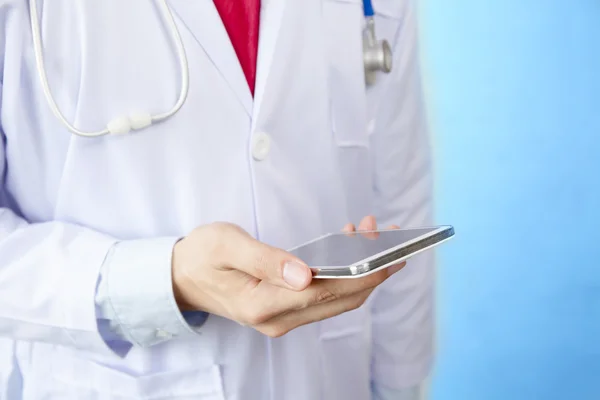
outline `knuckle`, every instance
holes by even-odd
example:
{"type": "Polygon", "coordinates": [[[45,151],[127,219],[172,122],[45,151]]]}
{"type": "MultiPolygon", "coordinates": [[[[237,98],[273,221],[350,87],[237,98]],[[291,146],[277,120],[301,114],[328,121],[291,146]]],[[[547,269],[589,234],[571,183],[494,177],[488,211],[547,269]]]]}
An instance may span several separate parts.
{"type": "Polygon", "coordinates": [[[373,291],[374,290],[370,289],[360,294],[360,304],[362,305],[368,300],[370,296],[373,291]]]}
{"type": "Polygon", "coordinates": [[[369,294],[367,293],[360,293],[352,298],[349,305],[349,309],[351,310],[355,310],[361,307],[365,302],[368,298],[369,294]]]}
{"type": "Polygon", "coordinates": [[[348,308],[349,311],[356,310],[360,308],[364,303],[365,299],[361,298],[362,297],[358,297],[354,299],[353,299],[348,308]]]}
{"type": "Polygon", "coordinates": [[[262,318],[260,314],[255,313],[251,313],[246,315],[245,321],[247,325],[254,326],[259,325],[264,322],[264,318],[262,318]]]}
{"type": "Polygon", "coordinates": [[[197,240],[196,245],[200,244],[203,254],[209,254],[212,258],[216,258],[218,259],[226,253],[226,246],[228,242],[228,234],[230,224],[217,222],[196,229],[195,234],[197,240]]]}
{"type": "Polygon", "coordinates": [[[274,325],[269,325],[261,329],[261,332],[267,336],[273,338],[278,338],[283,336],[289,332],[289,329],[288,329],[283,326],[279,324],[272,324],[274,325]]]}
{"type": "Polygon", "coordinates": [[[223,222],[215,222],[210,225],[210,226],[213,233],[215,237],[221,237],[226,235],[234,229],[233,225],[229,223],[223,222]]]}
{"type": "Polygon", "coordinates": [[[242,310],[238,317],[238,320],[246,325],[254,326],[262,324],[269,319],[269,315],[265,311],[258,309],[254,307],[247,307],[242,310]]]}
{"type": "Polygon", "coordinates": [[[214,222],[207,226],[209,227],[210,235],[214,240],[219,242],[230,241],[234,238],[241,238],[245,232],[242,228],[237,225],[227,222],[214,222]]]}
{"type": "Polygon", "coordinates": [[[336,300],[338,297],[335,293],[330,290],[326,288],[320,290],[318,290],[315,295],[315,302],[316,304],[320,304],[330,302],[336,300]]]}
{"type": "Polygon", "coordinates": [[[365,282],[365,289],[369,289],[374,288],[378,286],[386,280],[388,276],[386,270],[383,270],[369,276],[365,282]]]}
{"type": "Polygon", "coordinates": [[[271,275],[270,267],[271,261],[270,263],[271,258],[267,251],[262,249],[257,252],[254,258],[254,268],[259,276],[263,278],[271,275]]]}

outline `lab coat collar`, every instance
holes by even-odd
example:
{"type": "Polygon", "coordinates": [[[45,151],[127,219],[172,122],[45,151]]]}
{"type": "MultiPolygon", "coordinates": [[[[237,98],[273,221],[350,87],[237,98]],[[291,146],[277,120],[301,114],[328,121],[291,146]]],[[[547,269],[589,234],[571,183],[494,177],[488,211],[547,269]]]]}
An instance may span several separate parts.
{"type": "MultiPolygon", "coordinates": [[[[253,102],[252,95],[236,53],[232,45],[228,34],[213,1],[205,0],[169,0],[173,11],[191,33],[194,38],[204,50],[209,58],[223,77],[227,81],[248,114],[252,116],[253,102]]],[[[191,74],[202,72],[190,71],[191,74]]]]}
{"type": "Polygon", "coordinates": [[[227,32],[213,1],[205,0],[169,0],[173,10],[193,36],[228,83],[249,115],[256,121],[264,98],[273,62],[276,56],[277,43],[285,12],[285,7],[289,2],[285,0],[263,0],[261,11],[261,17],[257,63],[257,69],[254,100],[251,93],[244,74],[227,32]]]}

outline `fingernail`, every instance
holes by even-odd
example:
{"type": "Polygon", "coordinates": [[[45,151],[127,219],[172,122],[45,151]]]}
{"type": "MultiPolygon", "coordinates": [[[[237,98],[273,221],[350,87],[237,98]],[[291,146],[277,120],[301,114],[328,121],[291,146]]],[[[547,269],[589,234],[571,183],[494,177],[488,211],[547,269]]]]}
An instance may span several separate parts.
{"type": "Polygon", "coordinates": [[[307,272],[307,267],[297,262],[287,262],[284,266],[283,273],[283,277],[285,282],[292,287],[298,289],[303,289],[306,285],[309,276],[307,272]]]}
{"type": "Polygon", "coordinates": [[[407,263],[400,263],[402,264],[395,265],[391,267],[388,268],[388,271],[389,275],[392,275],[401,270],[406,264],[407,263]]]}

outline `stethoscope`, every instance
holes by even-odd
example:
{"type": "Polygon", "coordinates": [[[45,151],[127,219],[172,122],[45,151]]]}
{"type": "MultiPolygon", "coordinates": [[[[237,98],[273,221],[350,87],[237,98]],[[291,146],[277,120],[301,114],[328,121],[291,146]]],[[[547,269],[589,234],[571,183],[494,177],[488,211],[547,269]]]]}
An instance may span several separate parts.
{"type": "Polygon", "coordinates": [[[392,51],[389,43],[385,40],[378,41],[376,37],[374,15],[374,11],[371,0],[363,0],[363,7],[365,19],[365,26],[363,34],[363,55],[365,74],[365,81],[368,87],[375,83],[377,72],[389,73],[392,69],[392,51]]]}
{"type": "MultiPolygon", "coordinates": [[[[189,70],[187,57],[181,36],[166,0],[159,0],[158,3],[161,9],[163,18],[170,29],[173,43],[177,51],[182,78],[179,98],[170,111],[153,115],[147,112],[139,112],[117,118],[109,122],[104,130],[93,132],[81,131],[68,122],[60,110],[50,90],[45,67],[41,38],[39,19],[37,8],[37,0],[30,0],[30,16],[36,65],[38,73],[46,99],[53,113],[70,132],[78,136],[87,137],[97,137],[112,134],[124,134],[146,128],[156,123],[166,120],[174,115],[181,109],[187,98],[189,89],[189,70]]],[[[377,72],[389,73],[392,68],[392,51],[386,40],[378,41],[375,32],[374,11],[371,0],[363,0],[363,8],[365,20],[365,26],[363,34],[363,54],[365,74],[365,81],[368,86],[375,82],[377,72]]]]}

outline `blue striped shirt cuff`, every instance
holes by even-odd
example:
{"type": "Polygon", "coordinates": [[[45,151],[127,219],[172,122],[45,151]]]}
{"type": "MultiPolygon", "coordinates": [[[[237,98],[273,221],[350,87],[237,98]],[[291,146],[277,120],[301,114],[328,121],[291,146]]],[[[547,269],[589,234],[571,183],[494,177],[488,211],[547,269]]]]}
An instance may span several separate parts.
{"type": "Polygon", "coordinates": [[[117,351],[118,344],[121,340],[144,348],[175,338],[199,334],[198,330],[206,321],[208,314],[203,312],[180,312],[173,293],[171,269],[173,248],[179,238],[146,239],[120,242],[112,248],[102,267],[96,298],[97,316],[103,337],[109,346],[114,347],[116,352],[126,352],[127,348],[117,351]]]}

